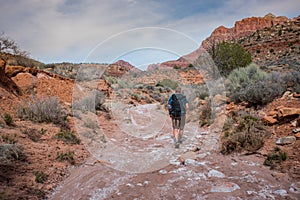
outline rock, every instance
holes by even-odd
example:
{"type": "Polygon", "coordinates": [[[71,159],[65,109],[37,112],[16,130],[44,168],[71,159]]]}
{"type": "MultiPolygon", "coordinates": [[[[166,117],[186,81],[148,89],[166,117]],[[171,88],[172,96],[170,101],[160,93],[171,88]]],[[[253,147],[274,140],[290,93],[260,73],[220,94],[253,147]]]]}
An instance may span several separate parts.
{"type": "Polygon", "coordinates": [[[5,70],[5,73],[8,77],[12,77],[18,74],[18,73],[25,72],[26,72],[26,68],[22,66],[7,66],[5,70]]]}
{"type": "Polygon", "coordinates": [[[273,125],[277,123],[278,121],[271,116],[264,116],[262,119],[262,121],[268,124],[269,125],[273,125]]]}
{"type": "Polygon", "coordinates": [[[300,114],[300,109],[298,108],[293,108],[281,107],[276,108],[278,109],[278,117],[281,118],[291,117],[297,115],[299,116],[300,114]]]}
{"type": "Polygon", "coordinates": [[[296,140],[300,140],[300,133],[298,133],[294,135],[296,138],[296,140]]]}
{"type": "Polygon", "coordinates": [[[159,173],[163,175],[167,174],[168,172],[165,170],[160,170],[159,173]]]}
{"type": "Polygon", "coordinates": [[[291,125],[294,127],[298,126],[297,125],[297,120],[293,121],[292,120],[291,125]]]}
{"type": "Polygon", "coordinates": [[[298,94],[299,93],[294,93],[293,96],[295,98],[300,98],[300,93],[298,94]]]}
{"type": "Polygon", "coordinates": [[[290,91],[286,91],[281,98],[284,99],[292,96],[292,93],[290,91]]]}
{"type": "Polygon", "coordinates": [[[3,73],[1,74],[5,73],[5,70],[6,64],[5,60],[1,59],[0,60],[0,73],[3,73]]]}
{"type": "Polygon", "coordinates": [[[274,191],[274,195],[275,194],[282,196],[286,196],[287,195],[287,191],[283,189],[278,190],[274,191]]]}
{"type": "Polygon", "coordinates": [[[289,192],[293,193],[300,194],[300,182],[296,182],[298,183],[292,183],[290,187],[289,192]]]}
{"type": "Polygon", "coordinates": [[[286,145],[295,143],[296,139],[296,137],[294,136],[289,136],[285,137],[277,139],[275,143],[278,145],[286,145]]]}
{"type": "Polygon", "coordinates": [[[231,182],[223,182],[225,183],[220,183],[214,186],[213,185],[210,191],[211,192],[225,192],[227,193],[232,192],[241,188],[236,184],[231,182]]]}
{"type": "Polygon", "coordinates": [[[297,133],[300,132],[300,128],[297,128],[293,130],[293,133],[297,133]]]}
{"type": "Polygon", "coordinates": [[[189,159],[192,160],[196,160],[197,156],[195,152],[191,151],[190,151],[188,152],[187,152],[180,156],[179,160],[181,163],[185,163],[185,161],[189,159]]]}
{"type": "Polygon", "coordinates": [[[225,95],[218,94],[214,96],[213,101],[213,105],[215,106],[219,106],[224,104],[228,101],[227,100],[225,95]]]}
{"type": "Polygon", "coordinates": [[[274,110],[267,113],[268,116],[276,117],[278,113],[278,112],[274,110]]]}
{"type": "Polygon", "coordinates": [[[208,172],[208,177],[211,177],[224,178],[225,176],[223,173],[213,169],[208,172]]]}

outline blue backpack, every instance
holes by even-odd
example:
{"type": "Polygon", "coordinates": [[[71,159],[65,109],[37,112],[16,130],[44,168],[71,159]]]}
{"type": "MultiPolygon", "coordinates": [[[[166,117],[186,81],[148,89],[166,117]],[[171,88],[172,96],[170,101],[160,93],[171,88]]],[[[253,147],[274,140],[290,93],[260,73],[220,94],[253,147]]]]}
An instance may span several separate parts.
{"type": "Polygon", "coordinates": [[[172,95],[169,100],[168,105],[169,103],[169,114],[176,118],[179,117],[180,117],[186,113],[186,105],[187,101],[185,96],[181,94],[172,94],[172,95]]]}

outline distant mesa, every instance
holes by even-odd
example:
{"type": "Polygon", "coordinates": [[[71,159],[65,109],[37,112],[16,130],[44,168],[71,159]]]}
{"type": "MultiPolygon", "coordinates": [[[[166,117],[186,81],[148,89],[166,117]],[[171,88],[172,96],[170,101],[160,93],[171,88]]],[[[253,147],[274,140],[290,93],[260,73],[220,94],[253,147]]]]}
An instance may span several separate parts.
{"type": "Polygon", "coordinates": [[[130,71],[131,72],[135,72],[137,73],[142,71],[129,63],[123,60],[118,60],[118,61],[113,63],[108,66],[105,72],[106,75],[115,76],[119,77],[130,71]]]}

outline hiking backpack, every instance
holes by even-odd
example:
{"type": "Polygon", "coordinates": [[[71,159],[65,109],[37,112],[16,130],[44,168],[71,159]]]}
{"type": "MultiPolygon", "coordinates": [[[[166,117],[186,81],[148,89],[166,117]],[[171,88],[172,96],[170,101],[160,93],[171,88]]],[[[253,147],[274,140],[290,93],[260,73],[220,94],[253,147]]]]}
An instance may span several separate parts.
{"type": "Polygon", "coordinates": [[[186,107],[185,102],[186,104],[185,98],[186,97],[181,94],[174,94],[171,96],[170,103],[170,107],[169,111],[172,116],[175,117],[180,117],[184,114],[186,113],[186,107]]]}

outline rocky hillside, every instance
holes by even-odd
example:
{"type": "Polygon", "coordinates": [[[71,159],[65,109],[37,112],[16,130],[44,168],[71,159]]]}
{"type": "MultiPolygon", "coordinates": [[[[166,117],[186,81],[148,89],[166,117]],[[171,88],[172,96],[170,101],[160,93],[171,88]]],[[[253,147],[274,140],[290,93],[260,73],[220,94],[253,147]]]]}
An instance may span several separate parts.
{"type": "Polygon", "coordinates": [[[177,67],[186,68],[198,57],[203,49],[208,50],[218,43],[224,41],[236,42],[241,44],[251,53],[253,61],[262,66],[277,65],[283,65],[287,64],[299,66],[299,50],[300,16],[290,19],[284,16],[275,16],[272,14],[268,14],[263,17],[251,17],[236,21],[234,27],[228,28],[221,26],[215,29],[208,38],[205,39],[197,50],[174,61],[168,61],[154,67],[150,65],[149,69],[157,68],[158,66],[163,67],[177,67]]]}
{"type": "Polygon", "coordinates": [[[242,46],[250,52],[252,56],[252,60],[261,66],[269,66],[276,65],[281,67],[288,66],[295,67],[299,67],[300,65],[300,16],[296,17],[296,18],[282,22],[283,23],[278,23],[270,27],[266,27],[262,29],[258,30],[247,36],[243,36],[238,38],[238,43],[242,44],[242,46]]]}

